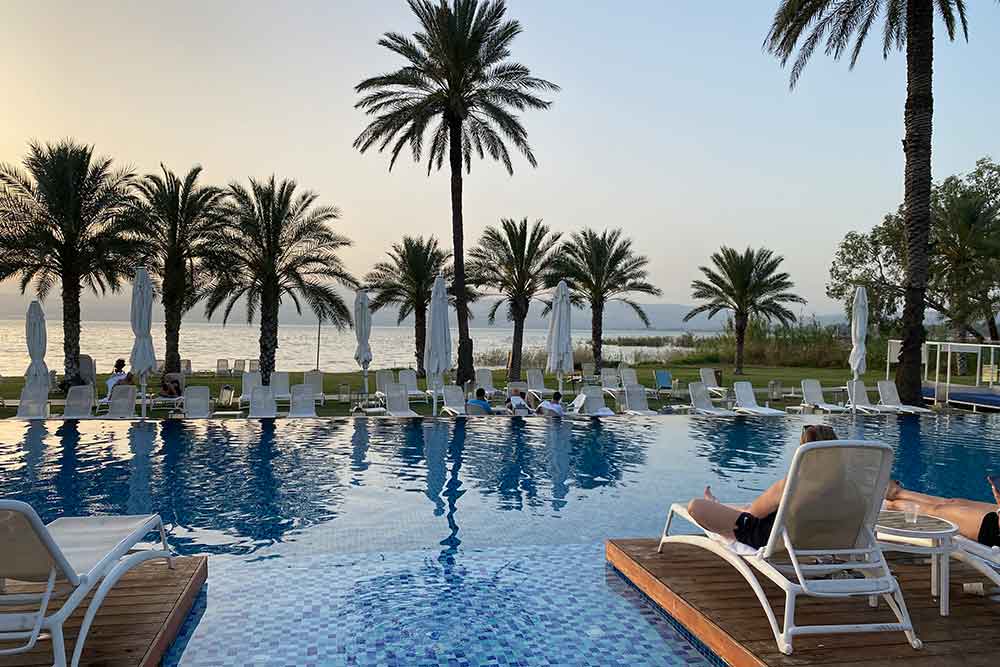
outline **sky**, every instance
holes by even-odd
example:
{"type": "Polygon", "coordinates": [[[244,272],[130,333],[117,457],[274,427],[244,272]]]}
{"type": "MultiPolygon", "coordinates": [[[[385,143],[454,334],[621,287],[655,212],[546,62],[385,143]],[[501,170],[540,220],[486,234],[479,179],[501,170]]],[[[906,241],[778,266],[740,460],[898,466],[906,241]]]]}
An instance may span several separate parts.
{"type": "MultiPolygon", "coordinates": [[[[525,28],[513,46],[513,57],[562,87],[549,111],[525,113],[523,120],[539,163],[536,169],[518,159],[513,177],[493,161],[475,162],[465,181],[466,244],[502,217],[541,219],[557,231],[621,227],[650,261],[650,276],[666,303],[691,303],[690,284],[718,246],[767,246],[782,255],[798,292],[809,301],[802,314],[838,312],[824,291],[832,256],[845,232],[870,228],[902,200],[904,61],[900,53],[883,60],[877,38],[867,46],[855,71],[817,52],[795,90],[789,92],[787,71],[760,48],[778,0],[748,2],[508,0],[509,14],[525,28]]],[[[342,254],[350,270],[360,277],[404,234],[434,234],[450,245],[449,177],[402,158],[390,173],[386,155],[357,152],[351,144],[366,123],[353,88],[363,78],[395,68],[401,62],[376,42],[384,31],[414,32],[417,24],[402,0],[343,0],[307,2],[10,2],[0,7],[0,90],[0,162],[20,162],[29,139],[51,141],[70,136],[146,174],[162,163],[179,173],[201,163],[205,181],[221,184],[274,175],[293,179],[343,211],[337,227],[355,243],[342,254]]],[[[1000,6],[978,0],[969,3],[970,41],[948,42],[938,22],[935,59],[934,178],[969,170],[984,154],[1000,158],[1000,90],[995,84],[1000,6]]],[[[16,293],[15,283],[0,284],[0,296],[16,293]]]]}

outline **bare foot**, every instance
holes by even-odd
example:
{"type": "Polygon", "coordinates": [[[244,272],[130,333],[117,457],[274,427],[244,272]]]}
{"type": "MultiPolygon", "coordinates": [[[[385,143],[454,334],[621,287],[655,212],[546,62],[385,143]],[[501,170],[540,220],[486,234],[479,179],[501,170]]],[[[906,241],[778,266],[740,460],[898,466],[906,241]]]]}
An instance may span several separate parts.
{"type": "Polygon", "coordinates": [[[999,487],[997,479],[991,476],[987,476],[987,480],[990,484],[991,490],[998,505],[1000,505],[1000,485],[999,487]]]}
{"type": "Polygon", "coordinates": [[[706,486],[703,494],[705,499],[714,502],[719,502],[712,492],[710,486],[706,486]]]}
{"type": "Polygon", "coordinates": [[[887,489],[885,496],[885,499],[890,501],[894,500],[899,493],[902,487],[898,480],[890,480],[887,489]]]}

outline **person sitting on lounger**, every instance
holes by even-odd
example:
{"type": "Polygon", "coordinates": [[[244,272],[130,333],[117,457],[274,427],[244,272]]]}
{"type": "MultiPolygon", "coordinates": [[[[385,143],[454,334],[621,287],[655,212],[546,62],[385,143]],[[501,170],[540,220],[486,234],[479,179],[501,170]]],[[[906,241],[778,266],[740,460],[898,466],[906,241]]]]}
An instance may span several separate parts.
{"type": "Polygon", "coordinates": [[[995,504],[958,498],[944,498],[907,490],[896,480],[891,481],[887,490],[885,508],[898,511],[907,511],[914,504],[918,504],[920,513],[945,519],[955,524],[962,536],[990,547],[1000,546],[1000,479],[988,475],[987,480],[995,500],[995,504]]]}
{"type": "Polygon", "coordinates": [[[166,378],[161,381],[161,385],[159,393],[159,396],[165,398],[176,398],[181,396],[181,390],[179,382],[174,378],[166,379],[166,378]]]}
{"type": "Polygon", "coordinates": [[[564,409],[561,403],[562,395],[560,391],[555,391],[551,400],[545,400],[538,406],[537,413],[541,415],[551,415],[560,417],[564,416],[564,409]]]}
{"type": "MultiPolygon", "coordinates": [[[[705,488],[704,497],[691,500],[688,505],[688,511],[692,518],[701,526],[728,539],[734,539],[755,549],[759,549],[767,544],[785,486],[784,478],[773,484],[759,496],[744,510],[722,503],[713,495],[710,487],[705,488]]],[[[821,424],[804,426],[801,437],[801,444],[820,441],[837,440],[837,435],[831,427],[821,424]]]]}
{"type": "Polygon", "coordinates": [[[530,407],[520,393],[520,390],[515,388],[511,390],[510,396],[505,403],[505,405],[512,415],[521,410],[530,412],[530,407]]]}
{"type": "Polygon", "coordinates": [[[489,403],[486,399],[486,393],[484,388],[481,387],[476,389],[475,398],[468,401],[468,405],[474,405],[482,409],[487,414],[492,414],[492,409],[489,403]]]}
{"type": "Polygon", "coordinates": [[[126,374],[124,368],[126,363],[123,358],[120,358],[115,361],[113,372],[109,376],[106,382],[107,390],[107,394],[109,397],[115,385],[126,378],[126,374]]]}

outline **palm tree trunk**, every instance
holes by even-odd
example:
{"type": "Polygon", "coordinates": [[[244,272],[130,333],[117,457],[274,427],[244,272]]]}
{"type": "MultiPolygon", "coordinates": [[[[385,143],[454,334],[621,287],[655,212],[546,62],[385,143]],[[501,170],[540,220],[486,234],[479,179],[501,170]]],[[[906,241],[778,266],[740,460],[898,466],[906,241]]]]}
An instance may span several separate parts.
{"type": "Polygon", "coordinates": [[[449,149],[451,180],[451,193],[453,248],[454,287],[459,334],[458,353],[458,365],[456,383],[461,386],[474,379],[473,360],[473,346],[469,333],[468,316],[468,306],[466,302],[466,281],[464,261],[463,198],[462,163],[462,143],[461,120],[453,119],[449,121],[449,149]]]}
{"type": "Polygon", "coordinates": [[[165,341],[164,372],[180,372],[179,335],[181,325],[183,306],[183,286],[185,281],[183,265],[177,266],[175,262],[168,262],[165,268],[165,278],[163,282],[163,298],[165,341]]]}
{"type": "Polygon", "coordinates": [[[902,320],[903,342],[896,378],[901,400],[905,403],[917,404],[921,402],[921,348],[927,334],[923,326],[928,270],[931,181],[931,152],[933,105],[932,81],[933,65],[933,0],[908,0],[907,5],[907,40],[906,49],[907,71],[907,95],[904,118],[905,130],[904,150],[905,156],[904,219],[907,254],[904,283],[905,297],[902,320]]]}
{"type": "Polygon", "coordinates": [[[80,347],[81,314],[80,299],[81,291],[79,278],[73,274],[64,274],[62,281],[63,337],[64,359],[64,377],[67,387],[80,383],[80,367],[79,363],[80,347]]]}
{"type": "Polygon", "coordinates": [[[271,373],[275,370],[275,358],[278,345],[278,289],[276,285],[266,285],[262,291],[261,300],[261,317],[259,347],[259,363],[261,375],[262,385],[269,386],[271,373]]]}
{"type": "Polygon", "coordinates": [[[745,341],[748,322],[747,317],[737,315],[734,319],[734,328],[736,348],[735,353],[735,364],[734,375],[743,375],[744,355],[745,341]]]}
{"type": "Polygon", "coordinates": [[[426,341],[426,306],[415,306],[414,311],[415,354],[417,373],[418,377],[426,377],[426,372],[424,365],[424,352],[426,341]]]}
{"type": "Polygon", "coordinates": [[[602,366],[603,312],[604,307],[604,303],[591,303],[592,317],[592,346],[594,358],[595,368],[599,372],[602,366]]]}
{"type": "Polygon", "coordinates": [[[519,311],[515,315],[513,325],[513,336],[510,367],[508,373],[508,381],[521,381],[521,371],[523,355],[523,343],[524,325],[527,314],[519,311]]]}

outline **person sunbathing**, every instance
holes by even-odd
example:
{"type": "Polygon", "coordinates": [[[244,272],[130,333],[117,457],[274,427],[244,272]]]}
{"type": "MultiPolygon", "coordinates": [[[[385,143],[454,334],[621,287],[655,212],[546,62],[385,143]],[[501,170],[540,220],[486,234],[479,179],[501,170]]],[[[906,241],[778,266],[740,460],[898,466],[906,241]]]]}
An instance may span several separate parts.
{"type": "MultiPolygon", "coordinates": [[[[710,486],[706,486],[703,498],[692,499],[688,505],[688,513],[701,526],[728,539],[733,539],[756,549],[766,545],[775,521],[777,510],[784,491],[785,479],[783,478],[773,484],[759,496],[744,510],[720,502],[712,493],[710,486]]],[[[833,429],[825,424],[804,426],[800,440],[801,444],[820,441],[836,440],[837,436],[833,429]]]]}
{"type": "Polygon", "coordinates": [[[945,498],[916,492],[905,489],[897,480],[892,480],[886,494],[885,508],[898,511],[908,511],[914,503],[919,506],[919,513],[941,518],[952,522],[957,526],[962,536],[990,547],[1000,546],[1000,480],[987,475],[986,479],[994,496],[995,504],[959,498],[945,498]]]}

